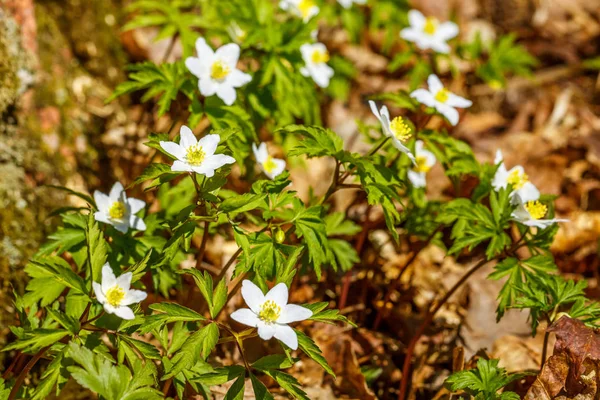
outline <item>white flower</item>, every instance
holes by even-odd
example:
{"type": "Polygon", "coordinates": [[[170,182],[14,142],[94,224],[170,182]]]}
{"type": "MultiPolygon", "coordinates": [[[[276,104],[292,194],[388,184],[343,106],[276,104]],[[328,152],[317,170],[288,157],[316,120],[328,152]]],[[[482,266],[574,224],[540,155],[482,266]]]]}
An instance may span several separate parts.
{"type": "Polygon", "coordinates": [[[244,308],[237,310],[231,314],[231,318],[238,322],[249,326],[258,328],[258,335],[264,340],[268,340],[274,337],[282,342],[290,348],[296,350],[298,346],[297,336],[294,330],[286,324],[306,320],[312,316],[312,311],[304,307],[292,304],[287,304],[288,300],[288,288],[284,283],[280,283],[273,287],[265,296],[260,288],[247,279],[242,282],[242,296],[249,308],[244,308]]]}
{"type": "Polygon", "coordinates": [[[198,86],[200,91],[203,96],[211,96],[215,94],[222,99],[225,104],[232,105],[236,99],[236,89],[251,81],[251,76],[237,69],[237,64],[240,53],[240,47],[234,43],[230,43],[223,46],[214,51],[206,42],[204,38],[198,38],[196,42],[196,49],[199,57],[190,57],[185,60],[185,65],[192,74],[199,78],[198,86]]]}
{"type": "Polygon", "coordinates": [[[330,58],[329,53],[324,44],[320,43],[308,44],[301,45],[300,49],[305,65],[300,71],[303,76],[312,78],[318,86],[325,88],[329,85],[329,81],[334,76],[334,71],[327,63],[330,58]]]}
{"type": "Polygon", "coordinates": [[[197,140],[190,128],[184,125],[180,130],[180,143],[161,141],[160,146],[166,151],[177,159],[173,164],[171,168],[172,171],[182,171],[195,172],[209,178],[214,176],[215,170],[227,164],[231,164],[235,162],[234,158],[230,156],[222,154],[214,154],[220,141],[220,136],[217,134],[209,134],[199,140],[197,140]]]}
{"type": "Polygon", "coordinates": [[[143,301],[148,296],[144,291],[130,289],[132,277],[132,273],[130,272],[121,275],[117,278],[114,274],[109,264],[107,262],[102,269],[102,279],[101,284],[93,281],[93,290],[99,302],[103,305],[106,312],[110,314],[114,314],[123,319],[128,320],[134,319],[135,315],[129,305],[143,301]]]}
{"type": "Polygon", "coordinates": [[[385,135],[392,138],[392,144],[400,151],[404,153],[415,163],[415,158],[409,148],[403,144],[412,137],[412,130],[402,117],[396,117],[392,120],[390,120],[390,115],[386,105],[382,106],[380,110],[377,110],[377,107],[374,101],[368,101],[372,112],[380,122],[385,135]]]}
{"type": "Polygon", "coordinates": [[[312,17],[316,16],[319,12],[319,8],[316,4],[314,0],[281,0],[279,4],[280,8],[302,18],[305,23],[309,21],[312,17]]]}
{"type": "Polygon", "coordinates": [[[120,232],[126,233],[130,227],[136,230],[142,231],[146,229],[146,225],[142,219],[134,214],[137,213],[145,207],[146,203],[141,200],[133,198],[128,198],[121,183],[116,182],[113,186],[108,196],[98,191],[94,191],[94,197],[98,210],[94,215],[96,221],[104,222],[113,226],[120,232]]]}
{"type": "Polygon", "coordinates": [[[358,4],[366,4],[367,0],[338,0],[338,3],[347,9],[351,7],[352,7],[353,3],[358,4]]]}
{"type": "Polygon", "coordinates": [[[248,32],[242,28],[240,26],[236,21],[234,21],[230,23],[231,24],[227,27],[227,31],[230,36],[235,42],[239,44],[243,43],[246,38],[248,34],[248,32]]]}
{"type": "Polygon", "coordinates": [[[436,75],[430,74],[427,81],[429,88],[428,90],[422,89],[418,89],[412,92],[410,96],[416,99],[422,104],[435,109],[447,119],[452,125],[456,125],[459,119],[459,115],[456,108],[467,108],[472,105],[472,101],[456,95],[444,88],[442,83],[436,75]]]}
{"type": "Polygon", "coordinates": [[[515,204],[519,201],[523,203],[527,203],[533,201],[538,200],[540,196],[539,190],[529,181],[529,177],[525,172],[523,167],[519,165],[514,167],[509,172],[504,164],[502,152],[498,148],[496,155],[495,164],[499,164],[498,168],[492,181],[492,185],[495,190],[498,191],[503,188],[507,188],[509,184],[512,185],[513,191],[510,195],[513,204],[515,204]]]}
{"type": "Polygon", "coordinates": [[[521,201],[520,197],[516,196],[517,198],[518,205],[514,212],[511,215],[515,220],[524,225],[532,227],[536,227],[540,229],[544,229],[558,222],[568,222],[568,219],[542,219],[547,213],[548,207],[537,200],[529,201],[525,202],[521,201]]]}
{"type": "Polygon", "coordinates": [[[454,23],[449,21],[442,23],[434,17],[426,17],[420,12],[416,10],[410,10],[408,16],[410,27],[404,29],[400,32],[400,36],[407,41],[413,42],[422,50],[432,49],[437,52],[447,54],[450,50],[450,46],[445,42],[457,36],[459,31],[458,26],[454,23]]]}
{"type": "Polygon", "coordinates": [[[267,148],[266,143],[261,143],[258,149],[254,143],[252,145],[253,152],[257,162],[260,166],[264,173],[271,179],[273,179],[282,173],[285,169],[286,164],[285,160],[274,158],[269,155],[267,148]]]}
{"type": "Polygon", "coordinates": [[[436,158],[433,153],[425,149],[423,141],[417,140],[415,146],[415,165],[412,169],[408,171],[408,177],[414,187],[419,188],[426,186],[426,174],[436,162],[436,158]]]}

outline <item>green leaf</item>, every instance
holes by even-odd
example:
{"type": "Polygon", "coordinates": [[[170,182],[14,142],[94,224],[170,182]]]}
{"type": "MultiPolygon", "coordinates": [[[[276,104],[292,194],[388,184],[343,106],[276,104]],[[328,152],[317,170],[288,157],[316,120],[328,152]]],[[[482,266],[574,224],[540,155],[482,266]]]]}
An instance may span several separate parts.
{"type": "Polygon", "coordinates": [[[301,209],[296,216],[295,224],[299,237],[303,238],[308,251],[309,258],[315,271],[319,280],[321,276],[321,265],[325,264],[328,260],[325,248],[327,241],[326,227],[321,215],[322,211],[322,206],[314,206],[307,209],[301,209]]]}
{"type": "Polygon", "coordinates": [[[287,134],[305,136],[287,155],[291,156],[305,155],[310,158],[314,157],[327,156],[340,157],[343,152],[343,140],[337,134],[330,130],[317,126],[289,125],[277,131],[287,134]]]}
{"type": "Polygon", "coordinates": [[[88,249],[89,273],[92,277],[92,281],[97,282],[101,282],[101,270],[107,259],[108,247],[103,234],[94,218],[93,214],[89,213],[86,231],[86,236],[88,249]]]}
{"type": "Polygon", "coordinates": [[[24,338],[15,341],[5,346],[1,351],[18,350],[22,350],[25,352],[35,352],[45,347],[60,341],[63,338],[69,334],[68,330],[58,329],[36,329],[27,333],[26,331],[24,338]]]}
{"type": "Polygon", "coordinates": [[[326,372],[333,376],[335,378],[336,376],[332,369],[329,365],[327,361],[323,356],[321,351],[311,338],[307,336],[299,330],[294,329],[297,335],[298,339],[299,348],[308,356],[324,368],[326,372]]]}
{"type": "Polygon", "coordinates": [[[219,208],[221,212],[238,214],[244,212],[246,212],[258,208],[261,203],[263,203],[266,196],[266,194],[258,194],[246,193],[240,195],[234,196],[227,199],[222,202],[219,208]]]}
{"type": "Polygon", "coordinates": [[[292,367],[293,363],[286,355],[282,354],[271,354],[263,357],[253,363],[252,367],[260,370],[277,369],[283,369],[292,367]]]}
{"type": "Polygon", "coordinates": [[[250,374],[250,377],[255,397],[258,400],[273,400],[274,398],[269,392],[265,385],[253,374],[250,374]]]}
{"type": "Polygon", "coordinates": [[[150,309],[160,312],[164,314],[154,314],[146,317],[144,322],[139,329],[141,334],[145,334],[168,323],[179,321],[185,321],[190,322],[207,320],[202,315],[190,309],[175,303],[161,303],[150,305],[150,309]]]}
{"type": "Polygon", "coordinates": [[[190,335],[182,347],[174,356],[171,360],[172,364],[171,368],[165,370],[165,374],[161,380],[165,380],[175,376],[182,371],[190,368],[200,360],[206,359],[216,344],[219,338],[219,330],[216,323],[211,323],[190,335]]]}
{"type": "Polygon", "coordinates": [[[56,321],[64,328],[68,330],[72,335],[77,335],[80,330],[80,325],[79,320],[73,317],[67,315],[58,310],[50,308],[45,308],[49,316],[56,321]]]}
{"type": "MultiPolygon", "coordinates": [[[[43,400],[49,398],[50,394],[59,382],[62,377],[63,380],[66,373],[65,368],[62,364],[67,346],[62,351],[56,354],[42,375],[41,380],[32,395],[31,400],[43,400]]],[[[3,397],[0,391],[0,399],[5,399],[9,397],[3,397]]]]}

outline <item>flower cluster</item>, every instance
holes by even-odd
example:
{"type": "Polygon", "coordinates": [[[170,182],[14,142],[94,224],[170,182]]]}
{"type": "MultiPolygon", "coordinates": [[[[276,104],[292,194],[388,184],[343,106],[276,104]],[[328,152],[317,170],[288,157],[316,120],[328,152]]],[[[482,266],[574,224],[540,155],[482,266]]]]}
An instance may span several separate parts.
{"type": "Polygon", "coordinates": [[[561,219],[544,219],[548,211],[548,207],[539,201],[540,193],[536,186],[530,181],[522,166],[518,165],[507,171],[501,150],[497,150],[495,160],[495,164],[498,166],[492,182],[492,185],[496,191],[509,188],[511,189],[510,197],[513,204],[518,205],[512,216],[515,220],[527,226],[544,229],[553,224],[559,222],[566,222],[569,220],[561,219]]]}

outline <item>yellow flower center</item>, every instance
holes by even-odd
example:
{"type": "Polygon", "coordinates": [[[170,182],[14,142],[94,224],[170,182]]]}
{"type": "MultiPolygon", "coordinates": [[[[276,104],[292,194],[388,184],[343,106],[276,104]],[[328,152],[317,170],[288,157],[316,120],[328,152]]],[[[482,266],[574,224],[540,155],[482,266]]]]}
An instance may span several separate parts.
{"type": "Polygon", "coordinates": [[[415,159],[416,164],[414,168],[415,171],[423,173],[427,173],[431,168],[428,164],[427,162],[427,158],[424,156],[416,156],[416,161],[415,159]]]}
{"type": "Polygon", "coordinates": [[[542,218],[546,215],[547,211],[547,206],[543,204],[538,201],[530,201],[525,204],[525,209],[527,210],[533,220],[538,220],[542,218]]]}
{"type": "Polygon", "coordinates": [[[412,131],[410,127],[404,120],[404,118],[400,117],[396,117],[391,121],[390,125],[390,129],[396,138],[401,141],[405,141],[409,139],[412,135],[412,131]]]}
{"type": "Polygon", "coordinates": [[[529,179],[527,175],[528,174],[522,173],[518,170],[513,170],[509,175],[507,179],[507,182],[512,185],[515,190],[521,189],[529,180],[529,179]]]}
{"type": "Polygon", "coordinates": [[[118,307],[121,303],[125,296],[125,291],[119,286],[113,286],[107,291],[105,295],[107,303],[114,307],[118,307]]]}
{"type": "Polygon", "coordinates": [[[427,17],[423,29],[424,32],[429,35],[433,35],[436,32],[438,24],[438,20],[436,18],[432,17],[427,17]]]}
{"type": "Polygon", "coordinates": [[[298,5],[298,9],[300,12],[303,18],[307,18],[308,17],[311,10],[315,5],[315,2],[312,0],[301,0],[299,4],[298,5]]]}
{"type": "Polygon", "coordinates": [[[279,317],[281,312],[281,308],[272,300],[267,300],[262,306],[258,316],[261,320],[267,323],[272,323],[276,322],[279,317]]]}
{"type": "Polygon", "coordinates": [[[216,80],[222,80],[226,78],[229,74],[231,71],[231,69],[227,64],[220,60],[217,60],[212,64],[211,69],[211,77],[216,80]]]}
{"type": "Polygon", "coordinates": [[[271,173],[275,170],[277,166],[275,162],[273,160],[271,156],[268,156],[264,163],[263,162],[263,167],[266,173],[271,173]]]}
{"type": "Polygon", "coordinates": [[[436,101],[441,102],[439,103],[444,103],[448,100],[450,92],[444,88],[443,88],[439,90],[434,97],[436,101]]]}
{"type": "Polygon", "coordinates": [[[204,161],[205,157],[205,153],[200,145],[196,144],[189,147],[187,149],[186,159],[188,164],[195,166],[199,166],[204,161]]]}
{"type": "Polygon", "coordinates": [[[121,202],[119,201],[115,201],[110,207],[108,212],[111,219],[121,219],[125,216],[126,209],[125,205],[121,202]]]}
{"type": "Polygon", "coordinates": [[[329,61],[330,57],[328,51],[314,50],[311,57],[311,61],[316,64],[322,63],[326,63],[329,61]]]}

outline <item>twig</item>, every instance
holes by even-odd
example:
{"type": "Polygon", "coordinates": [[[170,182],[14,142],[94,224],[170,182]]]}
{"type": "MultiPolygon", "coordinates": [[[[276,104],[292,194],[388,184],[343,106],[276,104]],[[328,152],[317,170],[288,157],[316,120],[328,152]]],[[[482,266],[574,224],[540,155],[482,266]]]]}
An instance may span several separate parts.
{"type": "Polygon", "coordinates": [[[411,257],[401,270],[398,275],[394,280],[391,285],[389,285],[381,307],[379,309],[373,326],[373,330],[377,330],[381,321],[385,314],[387,314],[386,309],[386,305],[390,300],[391,296],[396,289],[401,280],[404,273],[416,259],[422,250],[426,248],[431,242],[437,233],[441,230],[441,225],[428,237],[422,247],[415,251],[411,257]]]}
{"type": "Polygon", "coordinates": [[[45,353],[51,346],[51,344],[37,351],[39,352],[28,362],[24,368],[20,373],[17,378],[13,387],[9,395],[8,400],[12,400],[16,399],[17,394],[25,378],[29,372],[41,357],[42,358],[45,353]]]}
{"type": "Polygon", "coordinates": [[[206,246],[208,239],[209,233],[210,221],[206,220],[204,224],[204,230],[200,247],[198,253],[196,265],[196,268],[200,268],[201,265],[204,257],[206,246]]]}
{"type": "Polygon", "coordinates": [[[543,368],[546,360],[549,337],[550,332],[546,329],[545,335],[544,336],[542,354],[541,358],[541,362],[540,371],[543,368]]]}
{"type": "Polygon", "coordinates": [[[410,380],[409,376],[411,372],[410,368],[413,355],[416,345],[427,328],[432,321],[435,315],[456,291],[461,287],[463,283],[467,281],[469,277],[486,264],[491,261],[484,258],[473,267],[457,282],[453,286],[440,301],[436,302],[434,300],[434,305],[427,312],[424,319],[418,328],[415,334],[408,345],[403,367],[399,396],[399,400],[405,400],[408,386],[410,380]]]}

